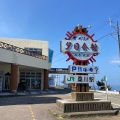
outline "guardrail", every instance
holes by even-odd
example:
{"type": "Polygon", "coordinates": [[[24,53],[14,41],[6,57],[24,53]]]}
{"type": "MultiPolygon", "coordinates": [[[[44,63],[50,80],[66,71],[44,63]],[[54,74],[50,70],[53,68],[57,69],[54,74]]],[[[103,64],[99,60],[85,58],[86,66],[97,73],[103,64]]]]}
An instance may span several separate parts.
{"type": "Polygon", "coordinates": [[[41,59],[46,60],[48,60],[48,57],[44,55],[36,54],[38,53],[31,52],[22,48],[17,47],[3,42],[0,42],[0,48],[4,49],[15,52],[22,54],[27,55],[41,59]]]}
{"type": "MultiPolygon", "coordinates": [[[[120,94],[120,91],[108,91],[108,94],[120,94]]],[[[94,91],[101,93],[106,93],[106,91],[96,90],[94,91]]]]}

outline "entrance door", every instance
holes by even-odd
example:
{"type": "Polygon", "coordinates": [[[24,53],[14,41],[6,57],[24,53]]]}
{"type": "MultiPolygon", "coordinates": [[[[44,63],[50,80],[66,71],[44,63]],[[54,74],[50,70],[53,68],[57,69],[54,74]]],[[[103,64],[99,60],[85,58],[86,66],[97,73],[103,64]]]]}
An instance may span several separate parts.
{"type": "Polygon", "coordinates": [[[9,90],[10,88],[10,76],[5,76],[4,81],[3,89],[5,90],[9,90]]]}
{"type": "Polygon", "coordinates": [[[40,89],[41,88],[40,84],[40,80],[35,78],[33,78],[35,79],[31,78],[31,88],[34,89],[40,89]]]}
{"type": "Polygon", "coordinates": [[[25,88],[29,90],[36,89],[40,89],[40,83],[37,79],[36,81],[36,78],[26,78],[26,87],[28,88],[25,88]]]}
{"type": "Polygon", "coordinates": [[[32,90],[30,89],[35,89],[35,78],[26,78],[26,86],[27,88],[25,89],[32,90]]]}
{"type": "Polygon", "coordinates": [[[31,89],[31,85],[30,78],[27,78],[25,79],[26,83],[26,89],[29,90],[31,89]]]}

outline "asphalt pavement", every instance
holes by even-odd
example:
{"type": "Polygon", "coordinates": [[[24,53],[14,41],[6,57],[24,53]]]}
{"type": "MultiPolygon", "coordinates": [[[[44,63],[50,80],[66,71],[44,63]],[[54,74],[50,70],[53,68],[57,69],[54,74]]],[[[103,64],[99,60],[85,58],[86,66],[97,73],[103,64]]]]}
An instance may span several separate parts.
{"type": "MultiPolygon", "coordinates": [[[[56,100],[61,99],[71,99],[71,93],[70,95],[71,90],[69,89],[58,89],[53,92],[48,91],[38,94],[33,94],[21,96],[3,97],[0,98],[0,120],[62,120],[78,120],[81,118],[71,118],[73,119],[66,118],[56,117],[50,114],[48,110],[54,107],[56,107],[56,100]]],[[[103,117],[99,117],[87,118],[83,118],[83,120],[116,120],[120,120],[120,116],[107,116],[103,117]]],[[[107,97],[112,101],[112,103],[116,104],[117,108],[120,108],[120,95],[112,95],[112,94],[107,97]]],[[[106,98],[105,94],[101,93],[96,93],[95,91],[95,98],[105,99],[106,98]]]]}
{"type": "Polygon", "coordinates": [[[108,94],[108,95],[105,93],[103,93],[95,92],[94,95],[97,100],[97,98],[100,99],[112,101],[111,102],[114,108],[120,109],[120,94],[108,94]]]}

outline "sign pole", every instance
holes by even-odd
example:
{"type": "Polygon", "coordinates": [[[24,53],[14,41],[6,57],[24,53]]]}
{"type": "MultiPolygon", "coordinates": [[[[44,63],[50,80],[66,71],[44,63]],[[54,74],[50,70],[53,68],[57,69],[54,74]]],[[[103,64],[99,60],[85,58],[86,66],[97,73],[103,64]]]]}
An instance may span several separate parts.
{"type": "MultiPolygon", "coordinates": [[[[88,83],[84,84],[86,83],[82,84],[76,84],[76,92],[89,92],[89,84],[88,83]]],[[[86,65],[87,65],[87,62],[77,62],[77,65],[83,65],[81,66],[86,65]]],[[[85,75],[81,73],[80,75],[85,75]]]]}
{"type": "MultiPolygon", "coordinates": [[[[75,83],[75,91],[77,91],[77,83],[75,83]]],[[[75,75],[76,77],[76,72],[75,75]]]]}
{"type": "Polygon", "coordinates": [[[107,80],[106,82],[106,100],[108,100],[108,91],[107,84],[107,80]]]}
{"type": "Polygon", "coordinates": [[[105,74],[104,79],[105,83],[106,95],[106,100],[108,100],[108,94],[107,81],[107,76],[105,74]]]}
{"type": "MultiPolygon", "coordinates": [[[[93,87],[95,93],[95,88],[94,83],[93,81],[93,87]]],[[[93,63],[92,61],[92,65],[93,67],[93,63]]],[[[94,74],[93,75],[94,77],[94,74]]]]}

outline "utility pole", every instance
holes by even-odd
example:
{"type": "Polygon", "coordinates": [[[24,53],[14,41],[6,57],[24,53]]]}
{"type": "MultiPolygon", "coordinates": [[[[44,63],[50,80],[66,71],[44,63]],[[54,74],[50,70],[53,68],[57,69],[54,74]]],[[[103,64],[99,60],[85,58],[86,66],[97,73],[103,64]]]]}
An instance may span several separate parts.
{"type": "Polygon", "coordinates": [[[119,25],[118,21],[116,22],[114,22],[109,18],[108,22],[110,22],[110,26],[112,26],[116,31],[118,44],[119,57],[120,60],[120,40],[119,29],[119,25]],[[113,24],[111,23],[116,23],[116,27],[111,25],[113,24]]]}
{"type": "Polygon", "coordinates": [[[116,25],[116,29],[118,41],[119,53],[119,59],[120,57],[120,40],[119,29],[119,25],[117,20],[116,25]]]}

